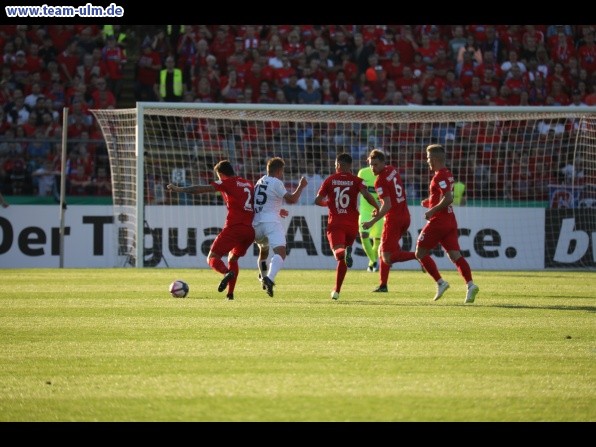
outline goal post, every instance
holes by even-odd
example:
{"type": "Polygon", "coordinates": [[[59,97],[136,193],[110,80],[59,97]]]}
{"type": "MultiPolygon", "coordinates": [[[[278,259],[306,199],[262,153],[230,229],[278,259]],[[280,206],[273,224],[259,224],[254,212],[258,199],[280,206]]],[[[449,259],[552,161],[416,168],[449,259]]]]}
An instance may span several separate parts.
{"type": "MultiPolygon", "coordinates": [[[[219,160],[230,159],[237,174],[254,181],[264,174],[267,159],[276,155],[285,159],[285,185],[292,191],[302,175],[310,181],[299,203],[285,207],[291,212],[284,221],[288,243],[287,268],[336,268],[325,237],[327,210],[312,203],[320,182],[334,170],[335,155],[348,151],[354,159],[354,173],[364,166],[371,147],[382,149],[404,179],[413,224],[402,240],[404,249],[413,250],[424,221],[420,200],[426,196],[431,175],[426,160],[426,145],[441,142],[447,150],[447,163],[465,192],[461,203],[454,207],[460,230],[461,250],[476,270],[535,270],[547,268],[595,269],[596,263],[596,107],[534,107],[358,106],[138,102],[134,109],[93,110],[106,140],[111,167],[114,221],[117,229],[113,247],[122,266],[143,266],[208,268],[205,259],[213,239],[221,230],[226,212],[220,194],[170,194],[165,187],[170,182],[182,185],[205,184],[216,178],[212,169],[219,160]]],[[[354,249],[355,268],[366,268],[367,258],[358,243],[354,249]]],[[[452,268],[443,250],[434,250],[439,268],[452,268]]],[[[256,268],[256,250],[241,259],[240,266],[256,268]]],[[[414,262],[400,264],[400,269],[419,268],[414,262]]]]}

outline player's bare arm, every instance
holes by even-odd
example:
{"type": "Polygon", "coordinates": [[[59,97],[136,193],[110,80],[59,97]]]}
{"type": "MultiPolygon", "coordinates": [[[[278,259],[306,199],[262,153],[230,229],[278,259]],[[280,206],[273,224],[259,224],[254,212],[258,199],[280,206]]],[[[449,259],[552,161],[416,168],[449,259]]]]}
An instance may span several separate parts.
{"type": "Polygon", "coordinates": [[[382,205],[380,209],[373,210],[373,218],[370,220],[361,224],[364,229],[370,229],[376,222],[380,220],[388,213],[391,208],[391,202],[389,198],[385,198],[387,199],[382,199],[382,205]]]}
{"type": "Polygon", "coordinates": [[[453,201],[453,194],[451,191],[447,191],[443,196],[438,204],[434,207],[430,209],[425,212],[425,219],[428,220],[435,214],[451,205],[453,201]]]}
{"type": "Polygon", "coordinates": [[[314,202],[316,206],[317,205],[322,207],[326,207],[328,205],[328,201],[326,196],[318,194],[315,198],[314,202]]]}
{"type": "Polygon", "coordinates": [[[211,185],[196,185],[185,187],[180,187],[173,184],[169,184],[165,187],[169,190],[173,192],[181,193],[198,194],[210,192],[216,192],[216,189],[211,185]]]}
{"type": "Polygon", "coordinates": [[[296,203],[299,199],[303,189],[307,186],[308,182],[306,178],[305,177],[301,177],[301,178],[298,185],[293,193],[287,193],[284,197],[285,201],[290,204],[292,204],[296,203]]]}

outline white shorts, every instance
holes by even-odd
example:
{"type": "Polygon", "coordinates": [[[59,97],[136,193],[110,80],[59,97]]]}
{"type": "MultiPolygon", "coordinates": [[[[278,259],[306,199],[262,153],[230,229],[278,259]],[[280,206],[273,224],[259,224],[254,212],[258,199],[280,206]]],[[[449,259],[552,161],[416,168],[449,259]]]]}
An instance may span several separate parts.
{"type": "Polygon", "coordinates": [[[254,225],[255,233],[255,241],[259,246],[266,247],[270,246],[273,249],[279,246],[286,246],[285,230],[281,222],[262,222],[254,225]]]}

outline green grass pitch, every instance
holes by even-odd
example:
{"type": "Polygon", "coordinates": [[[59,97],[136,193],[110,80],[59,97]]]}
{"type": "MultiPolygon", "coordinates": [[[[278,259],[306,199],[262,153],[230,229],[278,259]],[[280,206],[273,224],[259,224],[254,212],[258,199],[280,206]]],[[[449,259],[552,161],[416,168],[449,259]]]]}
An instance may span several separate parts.
{"type": "Polygon", "coordinates": [[[6,269],[0,270],[0,422],[104,421],[266,421],[519,422],[596,422],[596,275],[592,272],[475,272],[474,279],[481,289],[475,304],[464,305],[465,285],[455,269],[443,272],[451,287],[440,301],[431,301],[435,288],[432,278],[418,271],[391,270],[388,294],[370,293],[378,282],[378,274],[349,270],[338,302],[330,299],[335,271],[282,270],[276,279],[275,297],[267,296],[256,279],[256,269],[241,269],[233,302],[216,290],[222,276],[208,269],[6,269]],[[179,300],[168,295],[168,284],[175,279],[183,279],[190,284],[190,296],[179,300]]]}

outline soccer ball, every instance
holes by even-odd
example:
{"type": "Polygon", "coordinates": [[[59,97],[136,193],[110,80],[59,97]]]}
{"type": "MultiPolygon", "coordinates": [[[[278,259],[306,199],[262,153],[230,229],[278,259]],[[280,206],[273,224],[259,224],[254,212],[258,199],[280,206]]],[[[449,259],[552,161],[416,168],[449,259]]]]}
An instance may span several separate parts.
{"type": "Polygon", "coordinates": [[[182,298],[186,297],[189,291],[189,286],[185,281],[181,280],[176,280],[171,283],[169,287],[169,291],[172,296],[176,298],[182,298]]]}

